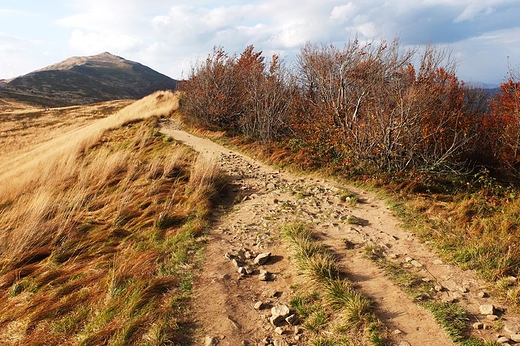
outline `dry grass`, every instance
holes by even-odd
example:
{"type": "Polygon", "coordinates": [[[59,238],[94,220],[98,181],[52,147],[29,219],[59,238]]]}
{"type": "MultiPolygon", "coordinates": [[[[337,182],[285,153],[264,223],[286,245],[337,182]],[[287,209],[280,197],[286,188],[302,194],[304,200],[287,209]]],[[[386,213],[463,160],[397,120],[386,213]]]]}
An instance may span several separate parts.
{"type": "Polygon", "coordinates": [[[466,268],[473,269],[480,273],[488,282],[502,292],[511,303],[518,305],[520,301],[520,291],[518,281],[504,280],[511,276],[517,277],[520,272],[520,247],[517,240],[520,235],[520,200],[514,197],[515,193],[511,190],[505,191],[497,185],[496,191],[476,190],[470,193],[463,191],[457,194],[447,195],[433,193],[420,195],[406,194],[399,196],[392,196],[397,200],[395,204],[397,210],[404,222],[405,226],[411,229],[440,250],[445,259],[466,268]]]}
{"type": "Polygon", "coordinates": [[[46,109],[42,108],[37,108],[18,103],[8,102],[1,103],[0,99],[0,156],[4,159],[14,157],[33,148],[37,145],[45,142],[62,135],[65,132],[71,131],[80,127],[84,126],[93,121],[104,118],[114,113],[133,102],[133,100],[126,100],[110,101],[84,106],[76,106],[46,109]]]}
{"type": "Polygon", "coordinates": [[[121,345],[187,343],[191,333],[185,310],[190,293],[194,266],[200,255],[200,244],[195,237],[206,224],[213,197],[221,178],[216,165],[202,158],[197,159],[191,151],[163,138],[156,130],[157,116],[170,114],[174,109],[174,96],[168,93],[160,93],[141,100],[110,117],[98,121],[33,149],[34,159],[29,155],[10,164],[14,165],[10,171],[4,164],[0,180],[0,225],[0,344],[39,345],[43,344],[82,345],[114,344],[121,345]],[[24,169],[16,169],[19,162],[24,169]]]}
{"type": "Polygon", "coordinates": [[[61,171],[70,171],[69,163],[74,165],[75,157],[94,145],[98,143],[104,131],[117,127],[130,122],[148,118],[154,116],[165,116],[171,114],[178,106],[178,99],[172,92],[160,92],[149,96],[122,109],[113,115],[106,117],[74,130],[65,133],[58,137],[37,146],[31,150],[10,159],[5,159],[0,162],[0,181],[10,181],[9,187],[0,188],[0,201],[9,200],[9,194],[16,195],[30,188],[32,182],[52,180],[55,175],[61,171]]]}

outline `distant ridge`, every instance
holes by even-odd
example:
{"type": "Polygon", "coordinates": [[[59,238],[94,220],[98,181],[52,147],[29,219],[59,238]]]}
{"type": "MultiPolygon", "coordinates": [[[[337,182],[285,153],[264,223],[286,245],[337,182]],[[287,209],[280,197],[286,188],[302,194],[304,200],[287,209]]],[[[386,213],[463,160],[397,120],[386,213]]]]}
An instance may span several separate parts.
{"type": "Polygon", "coordinates": [[[117,99],[139,99],[158,90],[175,90],[177,81],[150,68],[139,63],[127,60],[121,57],[105,52],[97,55],[81,57],[72,57],[61,62],[43,68],[13,79],[0,81],[0,98],[7,98],[42,106],[49,107],[77,105],[117,99]]]}

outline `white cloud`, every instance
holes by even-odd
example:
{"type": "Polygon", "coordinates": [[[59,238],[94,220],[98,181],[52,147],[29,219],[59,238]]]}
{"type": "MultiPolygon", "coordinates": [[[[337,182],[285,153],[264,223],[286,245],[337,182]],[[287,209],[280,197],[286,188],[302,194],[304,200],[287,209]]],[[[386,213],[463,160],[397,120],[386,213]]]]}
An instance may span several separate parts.
{"type": "Polygon", "coordinates": [[[378,31],[375,26],[373,22],[366,22],[356,27],[356,28],[364,37],[369,38],[374,38],[378,35],[378,31]]]}
{"type": "MultiPolygon", "coordinates": [[[[460,60],[460,70],[465,79],[469,74],[503,77],[502,68],[495,60],[501,61],[503,54],[513,57],[517,54],[520,7],[518,0],[323,0],[224,0],[220,1],[200,0],[183,1],[174,0],[64,0],[65,8],[55,3],[52,12],[36,0],[32,0],[48,20],[30,26],[33,21],[26,21],[29,5],[8,8],[2,4],[0,11],[3,26],[14,24],[18,37],[44,37],[49,32],[44,45],[18,41],[7,41],[0,36],[0,61],[4,62],[8,51],[21,52],[32,60],[40,62],[44,52],[66,55],[95,54],[107,51],[144,64],[179,79],[183,70],[185,76],[194,62],[207,56],[214,46],[222,46],[230,54],[239,53],[248,45],[253,44],[257,50],[276,52],[283,56],[293,56],[305,42],[341,45],[358,34],[360,39],[392,39],[400,35],[403,45],[421,45],[429,41],[435,44],[451,44],[460,60]],[[57,34],[66,36],[68,48],[60,40],[57,34]],[[55,26],[52,32],[46,27],[49,23],[55,26]],[[494,40],[484,37],[495,36],[494,40]]],[[[35,8],[32,14],[39,15],[35,8]]]]}
{"type": "Polygon", "coordinates": [[[331,20],[334,21],[341,23],[345,23],[346,22],[354,16],[357,11],[357,6],[351,2],[349,2],[349,3],[345,5],[335,6],[334,7],[331,12],[330,17],[331,20]]]}

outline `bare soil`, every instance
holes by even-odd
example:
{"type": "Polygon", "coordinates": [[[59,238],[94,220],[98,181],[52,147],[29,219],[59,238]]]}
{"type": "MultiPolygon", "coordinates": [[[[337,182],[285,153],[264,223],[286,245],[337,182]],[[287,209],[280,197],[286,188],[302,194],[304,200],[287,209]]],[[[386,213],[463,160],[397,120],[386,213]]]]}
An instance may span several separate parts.
{"type": "Polygon", "coordinates": [[[367,245],[380,247],[388,259],[407,266],[409,270],[427,280],[433,280],[444,288],[439,292],[432,292],[432,298],[447,301],[455,301],[470,312],[471,323],[481,321],[488,328],[472,331],[474,336],[486,340],[496,340],[498,335],[505,335],[518,326],[518,316],[509,312],[498,298],[481,296],[487,286],[473,273],[442,262],[436,254],[412,234],[402,229],[384,200],[372,193],[324,179],[310,176],[296,176],[269,166],[213,142],[177,129],[175,125],[168,123],[163,126],[162,132],[206,155],[217,157],[223,170],[230,176],[236,197],[233,209],[220,217],[207,236],[206,262],[195,284],[194,313],[200,334],[195,339],[202,344],[210,337],[220,345],[307,345],[306,332],[296,335],[293,327],[285,326],[281,336],[269,322],[270,308],[278,303],[288,304],[292,293],[291,286],[303,280],[291,260],[291,252],[284,246],[279,235],[281,226],[289,222],[300,222],[312,224],[321,241],[328,245],[341,261],[342,267],[361,292],[373,301],[376,314],[388,328],[388,345],[453,345],[451,340],[429,312],[415,302],[393,282],[364,253],[367,245]],[[249,252],[254,255],[271,251],[272,257],[265,265],[254,266],[255,272],[250,275],[240,275],[229,254],[242,255],[249,252]],[[499,322],[490,322],[478,312],[480,304],[491,304],[503,310],[499,322]],[[353,207],[340,198],[346,189],[358,194],[360,202],[353,207]],[[273,273],[271,281],[260,281],[257,274],[260,268],[273,273]],[[352,215],[360,222],[354,225],[348,221],[352,215]],[[255,309],[255,302],[264,302],[262,309],[255,309]],[[508,325],[507,333],[501,328],[508,325]]]}

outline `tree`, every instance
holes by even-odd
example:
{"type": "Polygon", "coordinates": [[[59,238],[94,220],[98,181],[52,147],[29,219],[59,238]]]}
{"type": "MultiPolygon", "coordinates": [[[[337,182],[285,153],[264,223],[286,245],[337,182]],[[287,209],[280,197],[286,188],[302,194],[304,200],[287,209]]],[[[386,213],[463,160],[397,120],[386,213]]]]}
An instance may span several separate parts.
{"type": "Polygon", "coordinates": [[[500,169],[504,174],[510,174],[518,175],[520,167],[520,82],[514,70],[510,69],[510,76],[507,81],[502,83],[500,87],[500,92],[496,94],[491,104],[491,112],[490,116],[487,120],[486,126],[491,143],[493,154],[499,163],[500,169]]]}

